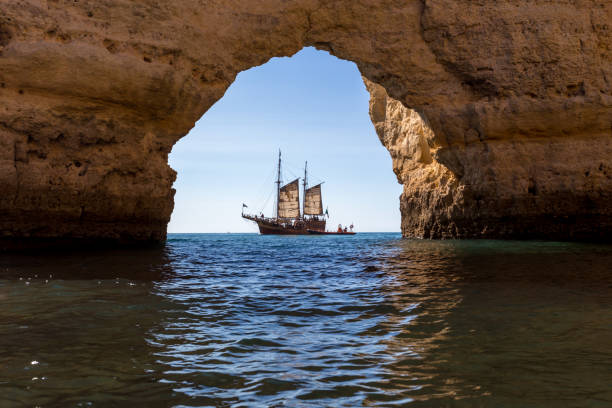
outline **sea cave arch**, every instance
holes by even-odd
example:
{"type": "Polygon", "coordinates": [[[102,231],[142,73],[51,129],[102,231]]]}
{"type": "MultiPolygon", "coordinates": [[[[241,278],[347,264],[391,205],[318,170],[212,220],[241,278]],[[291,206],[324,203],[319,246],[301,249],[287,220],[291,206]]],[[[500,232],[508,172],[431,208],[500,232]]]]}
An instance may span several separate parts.
{"type": "Polygon", "coordinates": [[[380,136],[394,156],[394,166],[405,187],[401,202],[403,235],[433,238],[499,237],[503,238],[608,239],[612,234],[612,134],[612,63],[611,5],[594,0],[561,5],[537,1],[517,7],[513,1],[467,3],[456,0],[363,1],[265,0],[258,2],[183,1],[109,2],[53,0],[48,2],[0,0],[0,136],[1,236],[9,242],[21,239],[100,239],[163,242],[173,203],[172,183],[175,175],[166,163],[171,148],[224,93],[238,73],[277,56],[289,56],[310,45],[357,64],[372,93],[372,117],[380,136]]]}
{"type": "Polygon", "coordinates": [[[211,232],[258,232],[257,224],[240,217],[241,210],[247,214],[272,216],[275,212],[278,153],[282,149],[282,165],[281,180],[287,183],[300,177],[300,202],[303,198],[304,161],[308,161],[308,183],[310,188],[322,182],[322,211],[329,210],[326,222],[328,229],[334,229],[338,224],[353,225],[361,232],[394,232],[400,229],[399,196],[402,188],[393,174],[390,156],[377,136],[368,112],[370,96],[355,64],[332,56],[327,52],[308,47],[289,58],[274,58],[265,64],[240,73],[224,95],[196,124],[189,134],[174,144],[168,163],[176,172],[174,208],[168,227],[168,233],[211,232]]]}

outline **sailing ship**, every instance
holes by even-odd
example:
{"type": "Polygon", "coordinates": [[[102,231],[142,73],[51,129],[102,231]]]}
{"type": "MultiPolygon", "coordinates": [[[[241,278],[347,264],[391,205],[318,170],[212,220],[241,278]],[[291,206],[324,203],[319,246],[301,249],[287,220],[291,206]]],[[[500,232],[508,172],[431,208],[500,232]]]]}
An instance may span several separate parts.
{"type": "Polygon", "coordinates": [[[248,207],[243,203],[242,217],[255,222],[258,226],[261,234],[294,235],[354,235],[352,224],[350,228],[343,228],[340,224],[337,231],[333,232],[326,231],[326,219],[329,215],[328,211],[323,212],[322,193],[322,182],[309,188],[307,162],[304,169],[302,204],[300,209],[300,177],[282,186],[281,173],[281,152],[279,151],[276,186],[276,213],[274,217],[267,217],[262,214],[258,215],[245,214],[243,209],[248,207]]]}

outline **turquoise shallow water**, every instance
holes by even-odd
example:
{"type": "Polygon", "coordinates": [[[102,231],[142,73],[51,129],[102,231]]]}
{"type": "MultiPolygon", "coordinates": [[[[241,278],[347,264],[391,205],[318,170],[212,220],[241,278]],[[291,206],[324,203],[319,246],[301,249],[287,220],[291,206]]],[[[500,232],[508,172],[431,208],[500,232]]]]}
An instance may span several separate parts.
{"type": "Polygon", "coordinates": [[[230,234],[172,235],[164,249],[91,252],[71,254],[0,255],[0,407],[64,406],[356,407],[360,406],[411,407],[612,407],[612,246],[536,242],[454,241],[437,242],[401,240],[397,234],[360,234],[354,237],[283,237],[230,234]]]}

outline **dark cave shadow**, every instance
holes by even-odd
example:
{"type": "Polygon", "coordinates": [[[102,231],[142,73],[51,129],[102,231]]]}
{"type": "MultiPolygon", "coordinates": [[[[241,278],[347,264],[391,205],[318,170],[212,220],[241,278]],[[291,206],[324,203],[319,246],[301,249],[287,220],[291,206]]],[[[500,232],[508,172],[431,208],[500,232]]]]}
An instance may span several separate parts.
{"type": "Polygon", "coordinates": [[[94,249],[74,251],[67,251],[33,250],[9,253],[0,253],[0,279],[46,278],[50,276],[54,279],[75,280],[102,279],[124,279],[142,281],[157,281],[169,279],[173,274],[173,269],[171,265],[171,258],[168,248],[164,247],[149,248],[117,249],[94,249]]]}

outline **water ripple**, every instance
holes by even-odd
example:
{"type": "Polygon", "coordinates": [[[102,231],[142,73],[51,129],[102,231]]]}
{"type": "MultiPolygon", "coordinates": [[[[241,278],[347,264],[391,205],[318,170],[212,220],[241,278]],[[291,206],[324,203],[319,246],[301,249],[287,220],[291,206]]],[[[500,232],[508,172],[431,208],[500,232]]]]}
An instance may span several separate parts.
{"type": "Polygon", "coordinates": [[[439,407],[510,406],[612,406],[612,325],[612,247],[556,243],[402,241],[394,234],[362,234],[355,237],[282,237],[218,234],[173,236],[164,250],[94,252],[74,254],[1,255],[0,266],[0,406],[71,406],[100,405],[249,407],[253,406],[328,407],[385,406],[439,407]]]}

